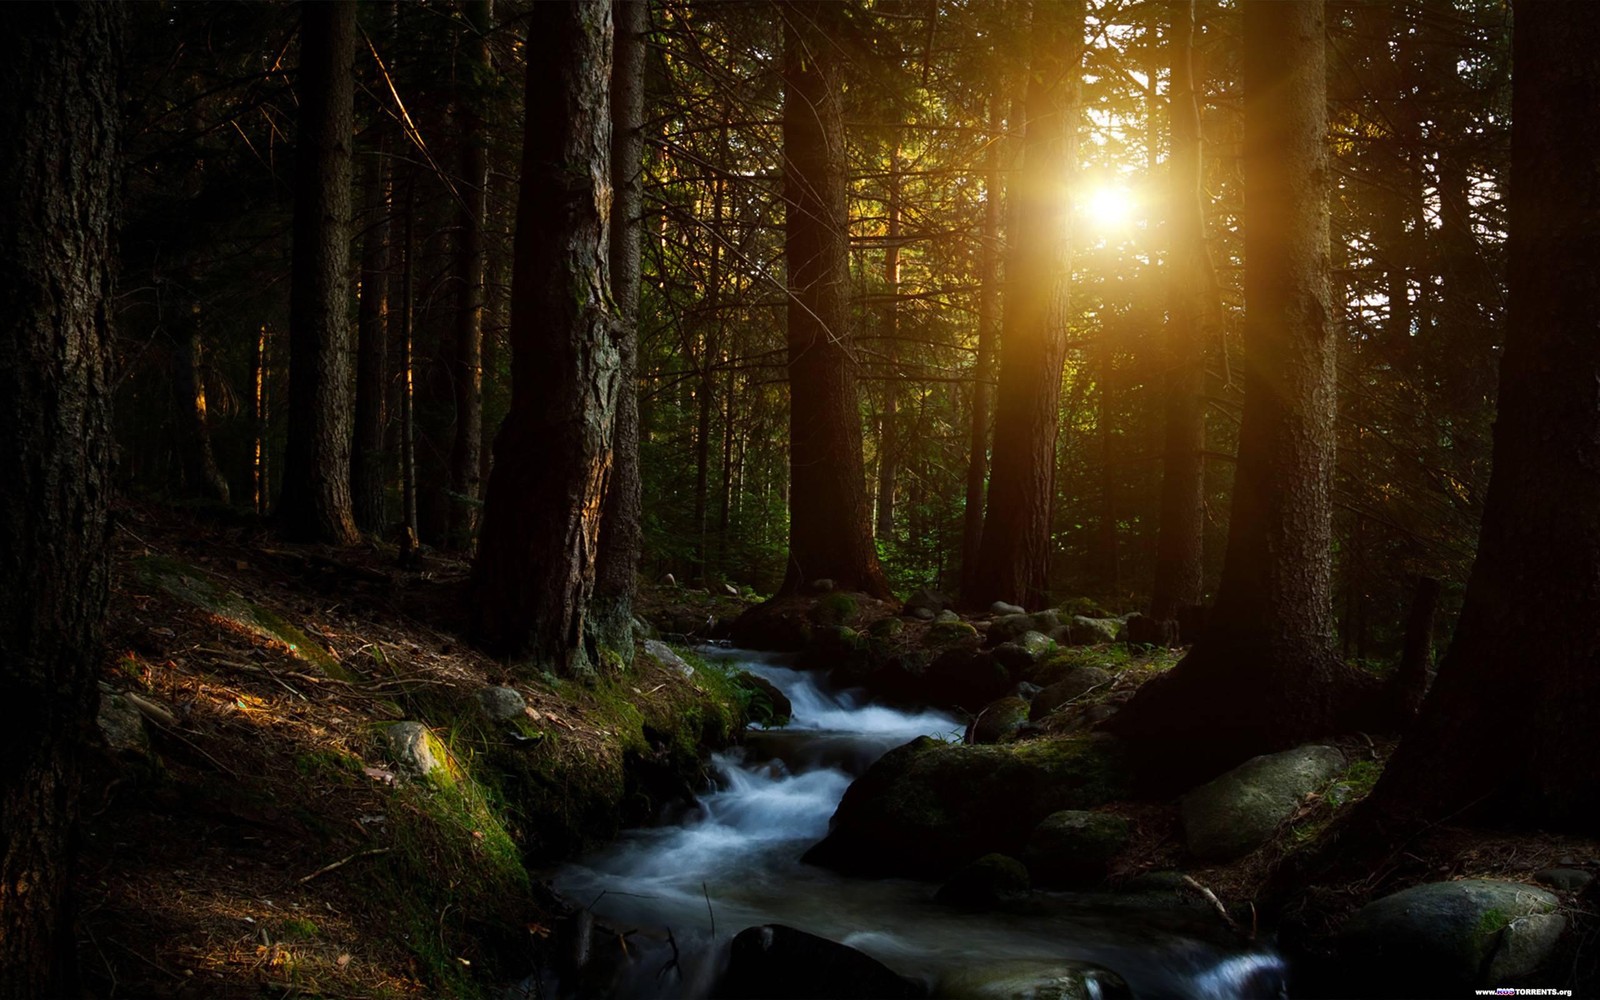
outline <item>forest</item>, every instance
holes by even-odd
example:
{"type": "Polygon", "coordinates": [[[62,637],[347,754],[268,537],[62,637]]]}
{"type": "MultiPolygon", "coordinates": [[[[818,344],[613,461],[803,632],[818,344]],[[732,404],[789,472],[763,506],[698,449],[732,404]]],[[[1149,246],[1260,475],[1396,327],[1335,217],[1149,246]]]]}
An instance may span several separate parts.
{"type": "Polygon", "coordinates": [[[0,751],[0,998],[1187,998],[1600,995],[1600,3],[1560,0],[62,0],[0,10],[0,364],[0,751]]]}

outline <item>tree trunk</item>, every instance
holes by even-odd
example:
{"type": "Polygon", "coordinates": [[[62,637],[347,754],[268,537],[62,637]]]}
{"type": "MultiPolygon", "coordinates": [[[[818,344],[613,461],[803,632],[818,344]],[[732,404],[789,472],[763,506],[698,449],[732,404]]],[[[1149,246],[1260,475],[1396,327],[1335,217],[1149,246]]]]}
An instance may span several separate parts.
{"type": "Polygon", "coordinates": [[[894,515],[899,448],[897,405],[897,388],[901,375],[898,364],[900,263],[901,211],[900,151],[898,147],[892,153],[887,210],[887,242],[884,254],[884,279],[888,296],[885,312],[883,345],[888,379],[885,384],[878,447],[876,537],[879,542],[892,542],[894,535],[894,515]]]}
{"type": "Polygon", "coordinates": [[[9,147],[0,161],[0,335],[0,410],[6,421],[0,452],[7,485],[0,492],[0,701],[7,718],[0,741],[0,999],[75,996],[70,891],[82,756],[95,740],[96,678],[107,590],[108,498],[111,456],[109,356],[118,106],[117,88],[122,12],[115,4],[29,4],[11,10],[0,44],[0,113],[9,147]]]}
{"type": "Polygon", "coordinates": [[[1391,830],[1440,821],[1486,819],[1528,828],[1600,834],[1600,683],[1600,482],[1600,409],[1595,403],[1600,379],[1600,341],[1594,336],[1594,317],[1600,310],[1600,233],[1592,224],[1600,210],[1600,186],[1590,165],[1600,161],[1600,81],[1591,68],[1600,44],[1600,9],[1588,4],[1529,3],[1518,6],[1515,24],[1507,340],[1502,359],[1491,474],[1478,548],[1456,634],[1416,724],[1388,765],[1368,804],[1369,815],[1391,830]],[[1515,730],[1514,740],[1486,737],[1515,730]]]}
{"type": "Polygon", "coordinates": [[[302,3],[299,140],[294,165],[295,200],[290,318],[289,420],[283,486],[277,511],[282,532],[292,539],[350,545],[357,540],[349,486],[351,414],[348,302],[349,241],[355,6],[350,0],[302,3]]]}
{"type": "Polygon", "coordinates": [[[856,366],[850,327],[850,289],[842,87],[829,29],[839,14],[834,4],[825,0],[795,0],[780,4],[785,33],[783,133],[785,158],[785,249],[788,272],[787,339],[790,394],[790,533],[787,569],[781,593],[794,593],[817,579],[832,579],[836,587],[887,597],[889,593],[871,538],[865,490],[856,366]]]}
{"type": "Polygon", "coordinates": [[[1061,378],[1066,346],[1070,205],[1063,181],[1075,167],[1078,74],[1083,50],[1083,2],[1041,3],[1034,6],[1031,67],[1027,92],[1023,163],[1016,187],[1016,231],[1007,268],[1007,290],[988,505],[972,590],[962,595],[966,603],[979,608],[999,599],[1035,609],[1047,603],[1061,378]]]}
{"type": "Polygon", "coordinates": [[[416,452],[416,397],[414,344],[416,245],[414,229],[416,213],[416,168],[407,179],[402,231],[403,262],[401,280],[399,359],[401,374],[399,389],[400,418],[399,439],[399,472],[402,506],[400,563],[410,565],[416,558],[420,544],[416,452]]]}
{"type": "Polygon", "coordinates": [[[464,70],[470,81],[458,98],[462,167],[461,199],[456,254],[457,305],[454,356],[451,371],[455,409],[455,434],[450,461],[451,497],[448,542],[457,552],[470,550],[477,523],[482,422],[482,362],[488,163],[481,105],[491,69],[489,42],[493,0],[468,0],[465,17],[471,35],[465,49],[464,70]]]}
{"type": "Polygon", "coordinates": [[[613,299],[619,312],[614,330],[619,364],[611,475],[604,501],[594,593],[590,605],[589,627],[598,645],[617,651],[625,661],[631,661],[633,646],[633,605],[642,540],[637,379],[637,330],[641,275],[644,65],[649,19],[648,0],[614,0],[615,33],[611,104],[613,135],[610,166],[614,196],[609,253],[613,299]]]}
{"type": "Polygon", "coordinates": [[[1324,16],[1321,0],[1247,0],[1244,4],[1244,178],[1246,384],[1229,538],[1219,598],[1204,634],[1179,666],[1146,684],[1111,722],[1112,730],[1150,746],[1182,746],[1183,778],[1336,730],[1368,688],[1337,659],[1332,644],[1330,579],[1331,479],[1334,450],[1335,306],[1329,284],[1328,152],[1325,145],[1324,16]]]}
{"type": "Polygon", "coordinates": [[[270,456],[268,446],[270,425],[269,392],[270,380],[269,337],[267,324],[262,324],[259,330],[252,360],[251,378],[253,390],[253,449],[252,474],[254,493],[254,511],[260,515],[266,515],[270,508],[270,456]]]}
{"type": "Polygon", "coordinates": [[[202,364],[202,304],[197,300],[191,304],[189,321],[174,345],[174,384],[182,441],[184,489],[187,495],[227,505],[231,500],[227,481],[218,468],[212,443],[202,364]]]}
{"type": "Polygon", "coordinates": [[[360,273],[354,433],[352,443],[351,476],[352,509],[357,526],[366,533],[381,534],[386,527],[385,488],[387,484],[384,443],[387,414],[389,331],[390,216],[392,209],[392,185],[389,167],[387,136],[379,144],[366,169],[364,187],[370,216],[363,238],[360,273]]]}
{"type": "Polygon", "coordinates": [[[1098,595],[1115,602],[1120,589],[1119,518],[1117,499],[1117,460],[1114,428],[1116,367],[1115,352],[1109,336],[1101,336],[1099,346],[1098,394],[1096,422],[1100,443],[1100,508],[1091,564],[1098,595]]]}
{"type": "Polygon", "coordinates": [[[528,663],[532,669],[580,676],[593,670],[584,624],[595,579],[600,513],[612,460],[612,434],[619,387],[620,360],[607,301],[610,295],[607,224],[610,218],[612,11],[608,4],[537,4],[532,7],[527,42],[526,106],[512,304],[512,402],[494,445],[495,463],[488,486],[481,539],[471,581],[475,629],[489,648],[528,663]]]}
{"type": "Polygon", "coordinates": [[[1172,149],[1169,170],[1170,294],[1166,335],[1165,432],[1160,518],[1151,615],[1160,620],[1176,619],[1180,608],[1202,603],[1203,575],[1205,413],[1204,408],[1205,371],[1204,296],[1206,292],[1205,197],[1202,185],[1200,110],[1193,77],[1194,0],[1174,0],[1172,8],[1170,119],[1172,149]]]}
{"type": "Polygon", "coordinates": [[[974,367],[961,562],[961,593],[972,593],[977,585],[976,571],[982,538],[985,484],[987,480],[993,372],[1000,312],[1000,230],[1003,183],[1000,103],[1003,98],[998,87],[989,95],[988,110],[989,141],[985,161],[985,195],[979,305],[977,354],[974,367]]]}

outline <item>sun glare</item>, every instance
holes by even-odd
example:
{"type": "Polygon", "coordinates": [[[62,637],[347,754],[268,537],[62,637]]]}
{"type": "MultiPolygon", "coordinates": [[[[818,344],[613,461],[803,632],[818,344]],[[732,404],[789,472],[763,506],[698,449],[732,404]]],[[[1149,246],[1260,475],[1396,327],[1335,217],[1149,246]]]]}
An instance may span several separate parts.
{"type": "Polygon", "coordinates": [[[1088,193],[1081,206],[1085,217],[1097,227],[1109,229],[1126,227],[1131,222],[1136,205],[1134,197],[1127,188],[1112,186],[1101,186],[1088,193]]]}

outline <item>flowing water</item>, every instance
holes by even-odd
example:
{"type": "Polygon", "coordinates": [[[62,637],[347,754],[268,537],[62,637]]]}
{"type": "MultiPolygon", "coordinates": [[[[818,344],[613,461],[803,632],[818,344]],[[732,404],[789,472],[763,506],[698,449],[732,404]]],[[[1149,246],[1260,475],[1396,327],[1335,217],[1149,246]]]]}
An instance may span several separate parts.
{"type": "MultiPolygon", "coordinates": [[[[931,902],[936,886],[922,882],[849,878],[797,861],[807,848],[826,834],[829,820],[849,783],[884,752],[920,735],[959,740],[961,723],[939,712],[901,712],[822,687],[819,676],[790,669],[780,655],[707,648],[707,657],[725,659],[774,683],[792,700],[794,718],[784,730],[750,731],[745,746],[715,756],[718,787],[699,798],[697,809],[667,825],[629,832],[613,844],[556,872],[554,888],[584,909],[577,950],[587,969],[546,985],[546,995],[697,998],[707,995],[726,962],[728,942],[742,928],[768,923],[786,924],[850,945],[947,994],[964,992],[963,984],[1087,962],[1117,972],[1138,997],[1210,1000],[1283,995],[1284,969],[1276,954],[1219,944],[1215,917],[1190,910],[1134,906],[1105,894],[1037,893],[1038,903],[1026,913],[960,913],[931,902]],[[620,936],[604,927],[630,929],[620,936]]],[[[984,996],[1031,996],[1026,992],[993,993],[969,987],[984,996]]]]}

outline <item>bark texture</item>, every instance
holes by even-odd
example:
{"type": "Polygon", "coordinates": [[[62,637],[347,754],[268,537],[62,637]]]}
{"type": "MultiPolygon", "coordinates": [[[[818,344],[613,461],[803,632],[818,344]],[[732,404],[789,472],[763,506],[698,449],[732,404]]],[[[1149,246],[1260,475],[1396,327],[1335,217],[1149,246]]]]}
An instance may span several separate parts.
{"type": "Polygon", "coordinates": [[[294,171],[293,251],[290,314],[289,415],[282,489],[277,512],[282,532],[291,539],[351,545],[357,538],[349,487],[351,421],[349,291],[349,245],[355,8],[351,0],[302,3],[301,57],[298,84],[300,120],[294,171]]]}
{"type": "Polygon", "coordinates": [[[479,636],[492,650],[562,674],[584,674],[593,668],[583,628],[595,577],[602,502],[612,460],[612,430],[619,386],[620,363],[609,311],[608,228],[611,214],[609,93],[612,56],[612,18],[609,4],[537,4],[532,6],[527,43],[526,111],[512,292],[512,398],[509,413],[497,436],[480,542],[471,582],[473,616],[479,636]]]}
{"type": "Polygon", "coordinates": [[[1527,828],[1600,834],[1600,672],[1600,387],[1600,341],[1594,330],[1600,307],[1600,233],[1592,224],[1600,210],[1600,81],[1594,55],[1600,51],[1600,8],[1585,4],[1531,2],[1518,5],[1514,30],[1513,127],[1510,214],[1508,329],[1502,363],[1491,475],[1478,548],[1456,633],[1416,724],[1391,761],[1371,798],[1369,817],[1391,826],[1483,818],[1527,828]]]}
{"type": "Polygon", "coordinates": [[[615,334],[619,367],[613,442],[613,465],[603,509],[595,588],[591,602],[590,628],[598,644],[615,650],[627,661],[633,651],[633,605],[642,540],[642,509],[639,463],[639,417],[637,391],[637,330],[641,275],[644,56],[649,23],[647,0],[613,0],[615,31],[611,104],[613,133],[611,173],[614,196],[611,219],[610,266],[613,298],[617,311],[615,334]]]}
{"type": "Polygon", "coordinates": [[[1000,234],[1002,189],[1001,95],[999,87],[989,95],[987,112],[990,137],[985,156],[985,194],[977,344],[972,393],[963,528],[960,592],[969,593],[975,591],[978,560],[982,538],[985,486],[988,477],[991,413],[996,346],[1001,310],[1000,281],[1000,234]]]}
{"type": "Polygon", "coordinates": [[[1037,609],[1047,602],[1062,365],[1065,357],[1069,264],[1070,193],[1066,184],[1075,160],[1076,100],[1083,47],[1083,3],[1037,3],[1033,15],[1033,48],[1025,108],[1026,119],[1022,168],[1016,182],[1015,234],[1008,264],[990,484],[978,562],[963,600],[974,607],[999,600],[1037,609]]]}
{"type": "Polygon", "coordinates": [[[0,411],[6,422],[0,452],[6,487],[0,490],[0,703],[7,711],[0,738],[0,999],[77,995],[69,976],[75,948],[67,899],[82,754],[93,739],[101,629],[107,591],[106,558],[110,453],[108,357],[117,127],[116,88],[122,12],[115,4],[25,4],[8,12],[7,30],[0,34],[0,115],[9,144],[0,162],[0,358],[0,411]]]}
{"type": "Polygon", "coordinates": [[[790,534],[788,563],[781,593],[792,593],[819,579],[831,579],[836,587],[887,598],[889,591],[872,542],[865,486],[856,366],[851,331],[845,153],[841,79],[830,30],[839,8],[824,0],[781,3],[785,34],[783,131],[784,147],[785,250],[788,272],[787,342],[790,391],[790,534]]]}
{"type": "Polygon", "coordinates": [[[369,217],[363,238],[360,271],[354,429],[351,462],[351,490],[353,514],[357,526],[364,532],[381,534],[387,526],[385,495],[387,464],[384,443],[387,421],[389,337],[389,285],[392,184],[388,162],[388,137],[383,138],[366,168],[364,182],[369,217]]]}

